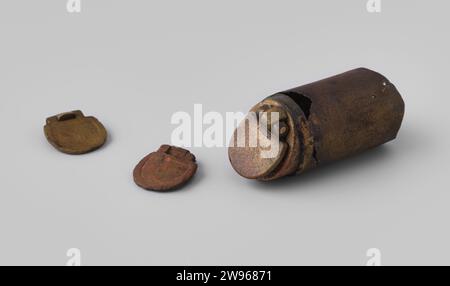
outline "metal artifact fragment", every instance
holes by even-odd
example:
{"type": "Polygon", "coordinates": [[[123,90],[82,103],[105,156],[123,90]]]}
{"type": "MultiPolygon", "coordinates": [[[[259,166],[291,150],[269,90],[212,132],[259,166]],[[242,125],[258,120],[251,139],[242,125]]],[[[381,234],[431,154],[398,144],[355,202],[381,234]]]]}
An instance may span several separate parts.
{"type": "Polygon", "coordinates": [[[166,145],[162,145],[157,151],[150,154],[143,158],[135,168],[133,174],[134,180],[137,185],[147,190],[162,191],[167,191],[176,189],[187,183],[194,175],[197,169],[197,166],[195,156],[188,151],[182,148],[166,145]]]}
{"type": "Polygon", "coordinates": [[[269,96],[251,109],[248,116],[235,131],[228,151],[231,164],[238,174],[247,178],[268,181],[294,174],[298,174],[328,162],[335,161],[380,145],[395,139],[400,127],[404,113],[404,103],[401,96],[393,84],[380,74],[365,68],[359,68],[328,78],[269,96]],[[259,155],[267,146],[264,142],[274,134],[278,136],[279,150],[273,157],[265,158],[259,155]],[[261,114],[266,113],[271,115],[274,111],[279,114],[277,122],[270,122],[268,135],[261,131],[261,114]],[[245,143],[243,147],[236,143],[240,132],[245,135],[245,143]],[[255,113],[259,124],[255,126],[248,123],[255,113]],[[278,126],[279,133],[270,134],[270,126],[278,126]],[[256,135],[259,141],[256,146],[248,144],[256,135]]]}
{"type": "Polygon", "coordinates": [[[102,123],[93,116],[85,117],[82,112],[78,110],[59,114],[58,115],[47,118],[44,128],[44,132],[47,139],[55,148],[64,153],[71,154],[84,154],[95,150],[101,147],[106,141],[107,137],[107,133],[102,123]]]}

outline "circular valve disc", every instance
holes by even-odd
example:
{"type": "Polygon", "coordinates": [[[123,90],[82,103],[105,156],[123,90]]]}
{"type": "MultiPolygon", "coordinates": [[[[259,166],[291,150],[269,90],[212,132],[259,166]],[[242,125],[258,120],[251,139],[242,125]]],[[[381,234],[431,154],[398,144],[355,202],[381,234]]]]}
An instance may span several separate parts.
{"type": "Polygon", "coordinates": [[[47,118],[46,124],[44,128],[45,135],[48,141],[57,149],[62,152],[69,154],[84,154],[95,150],[103,146],[107,138],[107,131],[99,120],[91,116],[85,117],[81,111],[72,111],[47,118]]]}
{"type": "Polygon", "coordinates": [[[177,189],[189,181],[194,175],[197,169],[197,166],[195,156],[188,151],[182,148],[166,145],[162,145],[159,150],[148,155],[143,159],[139,163],[135,168],[133,174],[136,184],[144,189],[158,191],[165,191],[177,189]]]}
{"type": "Polygon", "coordinates": [[[270,174],[280,163],[284,157],[288,146],[286,143],[279,140],[278,136],[272,140],[267,137],[260,129],[258,124],[249,124],[249,122],[255,122],[249,117],[253,116],[257,116],[250,112],[235,131],[231,140],[231,144],[229,150],[228,150],[230,162],[237,173],[246,178],[253,179],[260,179],[270,174]]]}

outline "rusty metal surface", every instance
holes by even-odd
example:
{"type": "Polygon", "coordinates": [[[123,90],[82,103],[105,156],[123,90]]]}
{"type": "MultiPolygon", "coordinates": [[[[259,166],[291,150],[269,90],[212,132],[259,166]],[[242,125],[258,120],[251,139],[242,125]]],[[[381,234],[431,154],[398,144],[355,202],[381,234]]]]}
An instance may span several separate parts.
{"type": "MultiPolygon", "coordinates": [[[[364,68],[360,68],[270,96],[251,109],[253,111],[270,110],[274,107],[280,108],[287,114],[286,119],[288,134],[280,138],[280,142],[288,144],[287,151],[275,160],[266,171],[259,174],[252,172],[255,166],[264,165],[265,161],[258,156],[259,148],[239,147],[229,147],[229,156],[232,166],[238,173],[246,178],[264,180],[272,180],[292,174],[298,174],[325,163],[341,159],[385,143],[394,139],[398,133],[404,114],[404,103],[395,86],[379,73],[364,68]]],[[[249,131],[249,137],[256,133],[249,131]]]]}
{"type": "Polygon", "coordinates": [[[194,175],[196,173],[197,167],[195,156],[187,150],[177,147],[166,145],[162,145],[157,151],[150,154],[143,158],[135,168],[133,172],[134,181],[139,186],[147,190],[162,191],[167,191],[176,189],[187,183],[194,175]]]}
{"type": "Polygon", "coordinates": [[[93,116],[85,117],[82,112],[78,110],[59,114],[58,115],[47,118],[44,128],[44,132],[47,139],[55,148],[64,153],[71,154],[84,154],[95,150],[101,147],[106,142],[107,136],[106,128],[93,116]]]}

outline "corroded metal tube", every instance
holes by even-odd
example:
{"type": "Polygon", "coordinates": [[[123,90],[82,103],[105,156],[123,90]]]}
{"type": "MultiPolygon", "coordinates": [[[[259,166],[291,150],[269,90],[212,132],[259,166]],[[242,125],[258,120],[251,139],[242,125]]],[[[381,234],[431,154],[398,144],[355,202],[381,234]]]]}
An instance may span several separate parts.
{"type": "MultiPolygon", "coordinates": [[[[279,137],[280,144],[280,152],[273,158],[263,158],[259,156],[262,146],[247,146],[241,147],[231,144],[229,148],[229,158],[234,169],[243,177],[267,181],[294,174],[298,174],[322,164],[349,156],[383,144],[396,138],[404,115],[404,103],[401,96],[393,84],[379,73],[363,68],[359,68],[335,76],[269,96],[251,109],[253,113],[268,112],[279,112],[280,125],[286,133],[279,137]]],[[[250,129],[246,136],[255,136],[250,129]]],[[[241,126],[235,132],[240,128],[246,128],[241,126]]]]}

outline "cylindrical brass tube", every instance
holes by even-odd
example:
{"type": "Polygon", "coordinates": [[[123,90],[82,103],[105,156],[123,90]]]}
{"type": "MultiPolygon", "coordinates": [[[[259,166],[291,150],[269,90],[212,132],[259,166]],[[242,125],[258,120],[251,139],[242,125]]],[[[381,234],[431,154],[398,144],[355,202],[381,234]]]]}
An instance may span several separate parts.
{"type": "MultiPolygon", "coordinates": [[[[261,146],[236,146],[232,143],[229,149],[229,158],[234,169],[242,176],[253,179],[266,180],[273,180],[287,175],[298,174],[327,162],[334,161],[377,146],[394,139],[398,133],[404,114],[404,103],[401,96],[393,84],[379,73],[363,68],[359,68],[328,78],[269,96],[251,109],[253,113],[268,112],[280,112],[280,126],[285,126],[282,132],[287,132],[287,135],[280,136],[281,150],[275,158],[263,158],[259,155],[261,146]]],[[[253,134],[250,129],[247,138],[253,134]]]]}

